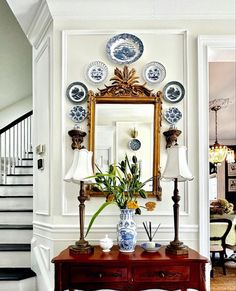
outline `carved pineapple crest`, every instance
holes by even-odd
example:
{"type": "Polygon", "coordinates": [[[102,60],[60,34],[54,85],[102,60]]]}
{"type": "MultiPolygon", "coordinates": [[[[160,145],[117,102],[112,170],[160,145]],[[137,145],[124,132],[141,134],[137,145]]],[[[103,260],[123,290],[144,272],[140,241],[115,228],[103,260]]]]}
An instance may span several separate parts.
{"type": "Polygon", "coordinates": [[[106,86],[105,84],[106,89],[99,89],[100,93],[99,95],[102,96],[124,96],[128,95],[135,96],[151,96],[152,91],[145,87],[146,82],[142,85],[140,85],[138,81],[139,77],[136,76],[136,72],[134,68],[129,71],[128,67],[126,64],[123,69],[123,72],[120,68],[115,68],[114,73],[115,76],[109,80],[113,82],[111,86],[106,86]]]}
{"type": "Polygon", "coordinates": [[[122,71],[120,69],[116,68],[114,71],[115,76],[109,80],[113,81],[112,84],[115,85],[122,87],[123,86],[132,86],[136,83],[138,83],[138,79],[140,79],[134,74],[136,73],[135,69],[130,69],[132,70],[128,71],[128,66],[124,66],[123,74],[122,71]]]}

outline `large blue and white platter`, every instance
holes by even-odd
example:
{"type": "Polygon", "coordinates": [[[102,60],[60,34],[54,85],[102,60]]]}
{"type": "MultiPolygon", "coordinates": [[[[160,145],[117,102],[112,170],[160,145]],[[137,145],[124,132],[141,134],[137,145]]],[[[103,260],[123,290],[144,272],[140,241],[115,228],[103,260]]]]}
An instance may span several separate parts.
{"type": "Polygon", "coordinates": [[[119,64],[128,64],[132,63],[136,61],[142,56],[144,49],[144,47],[142,41],[136,36],[132,34],[127,33],[124,33],[116,35],[109,40],[106,47],[106,51],[111,60],[119,64]]]}

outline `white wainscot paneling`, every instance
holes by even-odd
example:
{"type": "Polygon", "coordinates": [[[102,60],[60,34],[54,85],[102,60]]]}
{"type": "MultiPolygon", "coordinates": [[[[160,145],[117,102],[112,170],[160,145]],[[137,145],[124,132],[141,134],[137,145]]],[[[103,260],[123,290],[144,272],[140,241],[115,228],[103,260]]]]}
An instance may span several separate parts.
{"type": "Polygon", "coordinates": [[[34,127],[35,137],[35,145],[42,144],[46,144],[46,150],[45,154],[41,157],[44,161],[44,170],[38,170],[36,165],[34,170],[35,192],[35,210],[36,214],[49,215],[50,205],[50,152],[49,148],[50,142],[50,120],[49,116],[50,108],[50,37],[45,42],[42,47],[39,51],[35,60],[34,65],[34,76],[35,88],[34,101],[35,103],[34,108],[38,108],[34,112],[34,117],[35,123],[34,127]]]}
{"type": "Polygon", "coordinates": [[[46,290],[51,291],[53,290],[53,286],[54,269],[51,263],[53,247],[53,242],[50,240],[46,238],[46,236],[37,235],[37,227],[36,229],[36,233],[33,238],[31,242],[31,251],[32,249],[31,255],[32,269],[36,272],[38,285],[39,290],[46,290]]]}

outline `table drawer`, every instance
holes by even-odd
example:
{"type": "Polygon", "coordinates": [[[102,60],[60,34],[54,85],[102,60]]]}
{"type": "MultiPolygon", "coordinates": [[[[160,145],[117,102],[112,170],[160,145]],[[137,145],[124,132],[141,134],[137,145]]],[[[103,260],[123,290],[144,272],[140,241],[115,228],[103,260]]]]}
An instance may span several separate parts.
{"type": "Polygon", "coordinates": [[[115,282],[126,281],[128,277],[127,273],[127,268],[123,267],[106,267],[100,266],[102,267],[96,266],[72,266],[70,272],[70,276],[71,276],[70,280],[72,283],[93,282],[115,282]]]}
{"type": "Polygon", "coordinates": [[[151,266],[151,265],[146,268],[142,267],[135,267],[134,270],[134,280],[137,282],[143,282],[147,281],[152,282],[170,282],[189,281],[190,277],[190,268],[187,266],[151,266]]]}

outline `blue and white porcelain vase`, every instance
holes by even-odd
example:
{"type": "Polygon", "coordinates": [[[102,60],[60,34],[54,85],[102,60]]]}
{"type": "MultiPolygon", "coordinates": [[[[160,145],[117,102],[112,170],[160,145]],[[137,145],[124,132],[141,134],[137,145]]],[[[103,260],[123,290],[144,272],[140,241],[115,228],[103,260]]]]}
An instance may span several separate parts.
{"type": "Polygon", "coordinates": [[[135,249],[137,238],[136,224],[133,219],[134,211],[133,209],[121,209],[120,220],[117,226],[117,241],[119,248],[120,252],[133,252],[135,249]]]}

